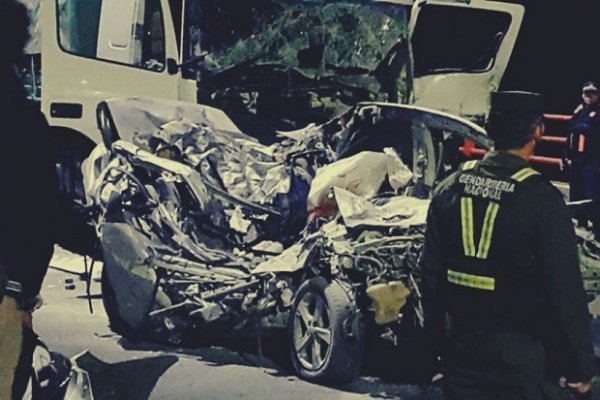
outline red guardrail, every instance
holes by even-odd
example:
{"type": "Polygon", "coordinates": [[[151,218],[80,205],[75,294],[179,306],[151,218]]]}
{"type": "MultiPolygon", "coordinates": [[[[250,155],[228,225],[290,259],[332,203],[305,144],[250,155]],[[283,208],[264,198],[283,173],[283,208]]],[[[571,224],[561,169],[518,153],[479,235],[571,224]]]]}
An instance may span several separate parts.
{"type": "Polygon", "coordinates": [[[564,122],[568,122],[570,121],[572,117],[571,115],[555,114],[544,114],[544,118],[547,120],[552,121],[564,122]]]}
{"type": "Polygon", "coordinates": [[[566,139],[565,137],[557,136],[544,136],[546,135],[542,136],[541,141],[544,142],[560,144],[566,144],[566,139]]]}
{"type": "MultiPolygon", "coordinates": [[[[560,167],[562,160],[559,158],[541,156],[537,156],[533,155],[535,156],[530,157],[529,161],[534,164],[551,165],[560,167]]],[[[468,157],[479,158],[484,156],[487,151],[482,149],[474,148],[470,150],[467,150],[469,154],[468,157]]],[[[465,147],[460,147],[460,151],[465,155],[465,147]]]]}
{"type": "MultiPolygon", "coordinates": [[[[484,156],[486,152],[485,150],[476,148],[474,142],[465,139],[464,145],[459,148],[459,151],[468,158],[479,158],[484,156]]],[[[557,166],[560,167],[562,162],[560,158],[535,155],[530,158],[530,162],[536,164],[557,166]]],[[[544,114],[544,120],[558,122],[569,122],[571,119],[571,115],[551,114],[544,114]]],[[[543,135],[541,141],[549,143],[553,143],[562,145],[566,144],[566,137],[560,136],[543,135]]]]}

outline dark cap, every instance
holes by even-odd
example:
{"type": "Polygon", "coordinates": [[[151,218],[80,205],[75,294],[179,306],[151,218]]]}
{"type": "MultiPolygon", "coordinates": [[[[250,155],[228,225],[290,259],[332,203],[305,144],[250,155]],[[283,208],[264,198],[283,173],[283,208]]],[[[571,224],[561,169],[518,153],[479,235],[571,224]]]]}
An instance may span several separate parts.
{"type": "Polygon", "coordinates": [[[543,97],[541,94],[521,91],[506,91],[504,92],[496,92],[492,93],[491,102],[491,109],[493,113],[507,114],[515,114],[540,115],[543,111],[543,97]]]}
{"type": "Polygon", "coordinates": [[[542,120],[543,106],[543,95],[536,93],[517,91],[509,91],[505,92],[494,92],[491,96],[491,110],[487,128],[488,134],[495,142],[497,149],[505,149],[520,148],[532,138],[534,132],[533,128],[535,124],[539,124],[542,120]]]}
{"type": "Polygon", "coordinates": [[[593,81],[589,81],[585,83],[582,88],[582,92],[597,92],[599,91],[597,83],[593,81]]]}

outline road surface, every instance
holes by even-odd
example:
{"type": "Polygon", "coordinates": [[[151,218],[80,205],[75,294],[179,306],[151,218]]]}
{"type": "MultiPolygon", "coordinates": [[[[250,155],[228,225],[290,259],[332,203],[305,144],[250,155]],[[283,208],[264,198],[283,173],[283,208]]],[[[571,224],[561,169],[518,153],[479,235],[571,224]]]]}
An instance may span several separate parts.
{"type": "MultiPolygon", "coordinates": [[[[87,349],[90,353],[81,360],[90,372],[95,397],[100,400],[107,399],[141,400],[150,399],[224,399],[286,399],[349,400],[371,398],[375,399],[430,400],[442,399],[439,388],[435,385],[421,385],[385,382],[378,377],[362,377],[349,384],[335,388],[312,384],[296,378],[286,364],[284,357],[269,351],[272,339],[263,339],[262,346],[268,354],[260,356],[254,339],[241,343],[230,343],[223,346],[209,345],[199,348],[173,348],[150,343],[133,343],[111,332],[100,296],[100,283],[94,280],[91,287],[93,313],[90,313],[85,284],[76,274],[84,271],[82,258],[59,250],[52,263],[55,268],[50,269],[43,286],[44,305],[34,315],[34,328],[50,348],[71,357],[87,349]],[[71,278],[75,288],[68,290],[65,284],[71,278]]],[[[385,360],[391,369],[398,360],[385,360]]],[[[99,276],[97,268],[94,275],[99,276]]]]}

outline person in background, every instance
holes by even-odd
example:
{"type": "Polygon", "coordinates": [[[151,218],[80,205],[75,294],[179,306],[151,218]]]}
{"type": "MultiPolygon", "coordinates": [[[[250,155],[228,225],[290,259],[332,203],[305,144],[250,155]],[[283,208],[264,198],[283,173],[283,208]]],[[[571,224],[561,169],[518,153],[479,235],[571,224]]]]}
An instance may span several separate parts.
{"type": "Polygon", "coordinates": [[[38,302],[40,288],[53,252],[54,238],[53,229],[60,224],[58,220],[59,188],[56,169],[51,152],[51,135],[46,121],[37,104],[27,100],[25,91],[17,74],[15,65],[21,57],[27,40],[29,23],[27,9],[16,0],[0,0],[0,135],[2,139],[2,153],[0,157],[0,181],[3,187],[0,204],[0,399],[20,399],[29,377],[32,353],[26,349],[24,338],[31,328],[31,311],[38,302]]]}
{"type": "Polygon", "coordinates": [[[495,151],[488,153],[482,161],[467,161],[461,169],[443,180],[435,189],[429,211],[422,264],[423,302],[425,314],[425,333],[440,356],[444,366],[445,389],[450,400],[572,399],[576,395],[590,395],[591,379],[595,371],[590,322],[579,264],[575,235],[569,212],[559,191],[529,165],[528,161],[543,133],[542,95],[522,92],[497,92],[492,94],[492,108],[487,131],[495,143],[495,151]],[[567,389],[557,385],[561,377],[565,378],[567,389]],[[547,376],[550,368],[554,375],[547,376]]]}
{"type": "Polygon", "coordinates": [[[598,83],[590,81],[584,84],[582,90],[582,102],[576,109],[571,119],[567,141],[566,158],[564,162],[568,170],[570,188],[569,201],[592,200],[591,205],[585,208],[583,214],[577,216],[579,223],[585,227],[589,220],[592,224],[595,237],[600,241],[600,101],[600,93],[598,83]]]}

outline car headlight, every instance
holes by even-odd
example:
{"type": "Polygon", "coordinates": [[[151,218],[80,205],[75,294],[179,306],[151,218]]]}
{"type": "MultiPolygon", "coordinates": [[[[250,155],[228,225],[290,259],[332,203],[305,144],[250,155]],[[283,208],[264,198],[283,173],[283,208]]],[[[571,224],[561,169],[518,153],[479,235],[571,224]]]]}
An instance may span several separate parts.
{"type": "Polygon", "coordinates": [[[346,255],[340,255],[338,258],[338,262],[342,269],[350,269],[354,268],[355,264],[354,259],[352,256],[346,255]]]}

